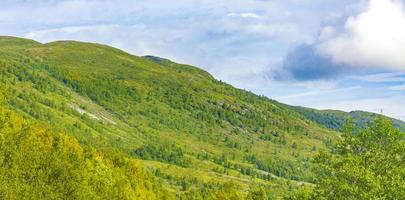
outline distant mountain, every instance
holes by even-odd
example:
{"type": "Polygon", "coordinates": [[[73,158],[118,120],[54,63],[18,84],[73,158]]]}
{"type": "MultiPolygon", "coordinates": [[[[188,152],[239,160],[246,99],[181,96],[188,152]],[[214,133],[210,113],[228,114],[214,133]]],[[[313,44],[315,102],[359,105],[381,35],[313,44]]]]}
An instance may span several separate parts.
{"type": "MultiPolygon", "coordinates": [[[[374,113],[359,111],[346,112],[334,110],[318,110],[309,108],[301,107],[296,107],[292,106],[291,108],[304,116],[308,119],[317,123],[327,128],[337,131],[341,131],[344,125],[348,119],[352,120],[357,126],[362,128],[366,127],[368,123],[373,122],[377,117],[381,117],[382,115],[374,113]]],[[[400,129],[400,130],[405,132],[405,122],[395,119],[390,118],[396,128],[400,129]]]]}
{"type": "Polygon", "coordinates": [[[3,98],[0,108],[0,142],[7,145],[0,146],[0,178],[0,193],[0,197],[24,198],[29,197],[40,199],[48,195],[56,198],[93,199],[241,199],[256,195],[266,195],[270,198],[280,198],[294,188],[311,185],[314,177],[312,158],[319,150],[329,148],[339,137],[338,131],[347,116],[354,116],[359,123],[371,120],[372,116],[360,113],[326,112],[288,106],[234,87],[215,79],[208,73],[196,67],[175,63],[169,60],[152,56],[138,57],[105,45],[70,41],[61,41],[43,44],[30,40],[11,37],[0,37],[0,90],[3,98]]]}

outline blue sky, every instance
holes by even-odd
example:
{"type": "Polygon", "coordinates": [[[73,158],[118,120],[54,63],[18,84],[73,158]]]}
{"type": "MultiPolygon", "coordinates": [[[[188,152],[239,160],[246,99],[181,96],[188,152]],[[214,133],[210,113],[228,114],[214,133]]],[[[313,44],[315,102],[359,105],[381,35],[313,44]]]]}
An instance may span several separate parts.
{"type": "Polygon", "coordinates": [[[396,118],[405,118],[405,41],[405,11],[402,0],[221,0],[178,0],[174,1],[160,0],[115,0],[85,1],[73,0],[67,1],[47,0],[2,0],[0,4],[0,34],[31,38],[44,43],[57,40],[78,40],[107,44],[127,51],[136,55],[154,55],[198,66],[210,72],[217,78],[239,87],[286,103],[323,109],[360,110],[380,112],[396,118]]]}

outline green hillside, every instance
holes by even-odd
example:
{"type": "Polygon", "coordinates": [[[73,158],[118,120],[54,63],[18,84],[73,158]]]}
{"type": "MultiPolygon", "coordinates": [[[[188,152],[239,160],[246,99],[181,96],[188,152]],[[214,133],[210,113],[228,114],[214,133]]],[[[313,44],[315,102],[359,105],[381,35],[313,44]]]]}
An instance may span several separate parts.
{"type": "Polygon", "coordinates": [[[168,60],[150,56],[138,57],[105,45],[68,41],[62,41],[43,44],[31,40],[9,37],[0,37],[0,84],[5,97],[2,106],[1,127],[12,127],[0,133],[0,141],[7,144],[1,151],[9,152],[13,161],[0,157],[2,177],[12,177],[0,180],[7,183],[0,186],[0,197],[8,197],[16,199],[27,198],[16,194],[28,195],[42,190],[42,197],[48,197],[49,192],[55,199],[67,193],[78,199],[98,198],[141,199],[239,199],[247,198],[260,199],[264,195],[270,198],[280,198],[295,188],[312,186],[315,176],[312,168],[317,166],[310,161],[320,150],[329,148],[339,137],[338,129],[341,125],[341,120],[346,118],[344,114],[338,114],[321,122],[315,117],[309,117],[306,113],[263,97],[233,87],[215,79],[209,73],[194,67],[175,63],[168,60]],[[26,157],[31,159],[27,172],[46,166],[55,173],[38,174],[39,179],[21,174],[26,157]],[[12,194],[7,191],[16,184],[25,186],[12,194]],[[68,180],[72,186],[57,185],[57,181],[68,180]],[[46,161],[41,160],[40,154],[45,154],[46,161]],[[29,135],[21,135],[21,131],[25,131],[29,135]],[[22,120],[21,125],[13,123],[22,120]],[[13,174],[6,170],[13,168],[13,174]],[[337,123],[329,126],[330,121],[337,123]]]}
{"type": "Polygon", "coordinates": [[[0,199],[149,199],[162,199],[166,197],[171,197],[169,193],[163,189],[161,184],[135,160],[127,157],[120,152],[99,150],[86,146],[80,145],[77,140],[65,134],[53,132],[49,126],[41,123],[37,124],[23,118],[11,110],[7,109],[5,105],[1,103],[0,110],[0,199]]]}
{"type": "MultiPolygon", "coordinates": [[[[378,114],[368,112],[360,111],[345,112],[341,111],[331,110],[318,110],[309,108],[299,107],[292,107],[291,108],[304,116],[308,119],[315,122],[324,127],[330,129],[337,131],[341,131],[346,121],[350,119],[359,127],[362,128],[366,127],[368,123],[372,122],[378,117],[383,116],[378,114]]],[[[395,127],[399,129],[405,133],[405,122],[395,119],[391,119],[391,120],[395,127]]]]}

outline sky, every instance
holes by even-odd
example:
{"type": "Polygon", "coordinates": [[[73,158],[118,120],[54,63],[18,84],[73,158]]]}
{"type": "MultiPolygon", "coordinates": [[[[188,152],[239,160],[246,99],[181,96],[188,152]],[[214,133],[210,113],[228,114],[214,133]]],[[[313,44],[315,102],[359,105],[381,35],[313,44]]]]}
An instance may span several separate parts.
{"type": "Polygon", "coordinates": [[[29,38],[45,43],[57,40],[74,40],[100,43],[117,47],[135,55],[153,55],[170,59],[177,62],[191,64],[206,70],[219,79],[238,87],[285,103],[321,109],[335,109],[347,111],[360,110],[381,113],[400,119],[405,119],[405,0],[212,0],[178,0],[174,1],[160,0],[71,0],[67,1],[53,0],[1,0],[0,5],[0,35],[8,35],[29,38]]]}

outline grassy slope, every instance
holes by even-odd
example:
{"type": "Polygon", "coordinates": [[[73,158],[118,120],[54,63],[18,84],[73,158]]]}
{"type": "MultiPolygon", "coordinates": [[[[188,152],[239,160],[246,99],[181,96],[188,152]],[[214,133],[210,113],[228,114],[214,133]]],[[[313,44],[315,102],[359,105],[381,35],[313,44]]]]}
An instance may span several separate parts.
{"type": "Polygon", "coordinates": [[[310,182],[313,177],[309,160],[320,149],[325,148],[338,137],[336,133],[323,128],[307,120],[288,107],[270,100],[230,86],[216,80],[206,72],[190,66],[177,64],[167,60],[154,59],[150,57],[137,57],[104,45],[66,41],[43,44],[18,38],[0,37],[0,65],[1,81],[9,89],[8,106],[28,118],[48,123],[57,131],[67,133],[78,139],[81,143],[101,149],[117,149],[131,157],[143,159],[142,163],[165,183],[166,188],[179,195],[194,193],[207,183],[222,183],[232,181],[245,193],[251,185],[258,184],[265,188],[272,197],[281,196],[288,188],[297,186],[302,182],[310,182]]]}

